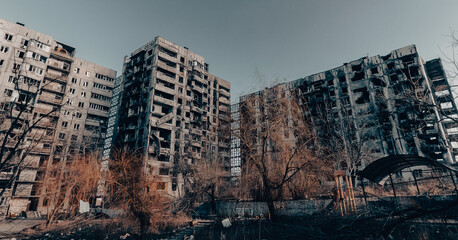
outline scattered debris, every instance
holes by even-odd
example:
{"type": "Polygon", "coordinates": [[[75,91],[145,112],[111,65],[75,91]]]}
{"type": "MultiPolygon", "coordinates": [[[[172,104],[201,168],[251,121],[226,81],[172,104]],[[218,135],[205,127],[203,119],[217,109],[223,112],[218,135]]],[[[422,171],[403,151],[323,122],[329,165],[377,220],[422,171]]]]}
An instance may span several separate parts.
{"type": "Polygon", "coordinates": [[[87,202],[80,200],[79,202],[80,204],[79,209],[79,213],[82,213],[89,212],[90,209],[89,202],[87,202]]]}
{"type": "Polygon", "coordinates": [[[124,235],[120,236],[120,239],[122,240],[127,239],[127,237],[131,236],[129,235],[131,234],[127,233],[124,235]]]}
{"type": "Polygon", "coordinates": [[[223,220],[222,223],[225,228],[227,228],[231,226],[231,222],[230,222],[229,218],[227,218],[223,220]]]}

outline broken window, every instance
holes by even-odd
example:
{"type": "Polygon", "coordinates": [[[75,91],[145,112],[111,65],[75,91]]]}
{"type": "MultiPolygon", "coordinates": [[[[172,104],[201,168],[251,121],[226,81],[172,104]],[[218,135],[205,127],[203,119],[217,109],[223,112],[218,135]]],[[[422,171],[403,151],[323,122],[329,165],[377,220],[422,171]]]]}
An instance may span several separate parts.
{"type": "Polygon", "coordinates": [[[366,87],[365,87],[358,89],[354,90],[355,93],[362,93],[362,95],[358,98],[357,98],[355,102],[358,104],[362,104],[370,102],[369,101],[369,92],[368,92],[366,87]]]}
{"type": "Polygon", "coordinates": [[[390,75],[390,80],[393,82],[395,82],[400,79],[398,77],[395,73],[394,75],[390,75]]]}
{"type": "Polygon", "coordinates": [[[353,65],[352,68],[353,71],[361,71],[362,70],[362,66],[361,65],[363,64],[359,64],[357,65],[353,65]]]}
{"type": "Polygon", "coordinates": [[[361,80],[365,78],[365,74],[363,70],[362,72],[356,72],[353,78],[352,77],[352,81],[357,81],[361,80]]]}
{"type": "Polygon", "coordinates": [[[377,78],[372,78],[371,81],[374,85],[375,86],[386,87],[386,83],[381,79],[377,78]]]}
{"type": "Polygon", "coordinates": [[[380,71],[378,71],[378,67],[375,67],[371,68],[371,72],[372,74],[376,74],[380,71]]]}
{"type": "Polygon", "coordinates": [[[389,63],[387,65],[388,70],[394,70],[394,66],[395,66],[393,62],[389,63]]]}

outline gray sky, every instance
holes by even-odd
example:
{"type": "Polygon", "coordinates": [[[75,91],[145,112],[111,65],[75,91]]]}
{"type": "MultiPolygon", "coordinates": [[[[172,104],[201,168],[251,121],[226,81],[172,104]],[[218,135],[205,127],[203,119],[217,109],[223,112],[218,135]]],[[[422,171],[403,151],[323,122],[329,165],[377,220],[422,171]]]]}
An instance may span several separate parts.
{"type": "Polygon", "coordinates": [[[204,57],[210,65],[210,72],[232,83],[232,101],[242,94],[257,90],[264,87],[257,78],[260,72],[269,83],[276,79],[289,81],[338,66],[343,63],[369,55],[386,54],[391,50],[414,43],[425,60],[442,56],[439,47],[448,51],[450,29],[458,31],[458,1],[398,0],[333,0],[288,0],[281,1],[265,0],[252,1],[246,0],[178,0],[161,1],[133,0],[128,1],[112,0],[75,0],[71,1],[55,0],[0,0],[0,17],[13,22],[22,22],[28,27],[52,36],[57,40],[76,47],[78,57],[121,71],[123,57],[158,35],[178,44],[186,47],[204,57]]]}

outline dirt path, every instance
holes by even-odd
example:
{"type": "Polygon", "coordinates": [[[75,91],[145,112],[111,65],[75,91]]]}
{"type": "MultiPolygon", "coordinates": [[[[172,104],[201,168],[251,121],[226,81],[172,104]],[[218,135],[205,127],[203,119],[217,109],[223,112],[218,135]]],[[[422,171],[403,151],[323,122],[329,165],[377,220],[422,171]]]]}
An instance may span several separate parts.
{"type": "Polygon", "coordinates": [[[40,219],[20,219],[16,220],[1,220],[0,223],[0,239],[2,239],[6,237],[12,237],[19,234],[24,230],[31,227],[39,225],[46,222],[46,220],[40,219]]]}

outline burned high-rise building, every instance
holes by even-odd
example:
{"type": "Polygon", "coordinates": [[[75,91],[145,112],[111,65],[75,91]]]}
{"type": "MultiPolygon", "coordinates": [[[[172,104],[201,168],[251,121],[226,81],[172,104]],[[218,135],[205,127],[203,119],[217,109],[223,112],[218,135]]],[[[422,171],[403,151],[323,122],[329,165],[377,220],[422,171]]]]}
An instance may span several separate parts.
{"type": "Polygon", "coordinates": [[[118,146],[141,151],[145,158],[146,165],[151,167],[154,181],[152,188],[163,191],[175,196],[179,196],[181,191],[181,183],[180,178],[174,170],[174,165],[179,157],[191,163],[212,158],[218,158],[229,170],[230,164],[229,146],[230,136],[230,83],[219,78],[209,73],[209,67],[204,58],[185,48],[177,45],[161,37],[155,39],[136,50],[124,60],[122,79],[122,93],[120,101],[117,141],[118,146]]]}
{"type": "MultiPolygon", "coordinates": [[[[53,199],[44,187],[48,182],[65,177],[64,173],[74,156],[101,149],[107,126],[108,112],[116,71],[75,57],[75,48],[56,40],[51,36],[32,30],[19,23],[13,23],[0,18],[0,138],[1,142],[0,173],[0,213],[16,214],[27,210],[47,212],[53,199]]],[[[64,187],[56,184],[56,187],[64,191],[64,187]]]]}
{"type": "MultiPolygon", "coordinates": [[[[256,95],[273,96],[267,92],[280,89],[295,98],[307,119],[311,121],[314,131],[323,145],[330,145],[330,149],[335,150],[336,168],[347,168],[353,171],[360,169],[376,159],[384,156],[396,154],[418,154],[444,163],[453,164],[458,160],[454,158],[458,152],[458,118],[456,105],[440,59],[434,59],[426,62],[419,56],[416,46],[412,45],[392,51],[387,55],[361,58],[330,70],[311,75],[297,80],[281,84],[240,98],[240,105],[256,95]],[[347,158],[347,161],[340,161],[339,158],[347,158]]],[[[237,154],[233,154],[234,161],[240,158],[237,154]]],[[[242,149],[242,163],[244,158],[242,149]]],[[[243,123],[242,117],[238,120],[243,123]]]]}

